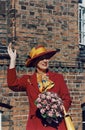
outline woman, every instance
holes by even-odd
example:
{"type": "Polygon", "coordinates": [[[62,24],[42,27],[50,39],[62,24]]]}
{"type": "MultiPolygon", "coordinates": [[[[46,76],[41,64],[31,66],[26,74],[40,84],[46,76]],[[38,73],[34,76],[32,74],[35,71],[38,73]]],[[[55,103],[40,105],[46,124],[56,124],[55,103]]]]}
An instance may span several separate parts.
{"type": "Polygon", "coordinates": [[[35,47],[30,51],[29,56],[29,57],[26,62],[26,66],[29,67],[35,67],[36,69],[36,71],[31,75],[24,75],[20,78],[17,78],[16,73],[15,65],[16,61],[16,49],[14,52],[12,49],[11,44],[9,44],[8,49],[8,53],[10,57],[10,64],[8,70],[7,76],[7,80],[9,88],[13,90],[14,91],[26,91],[27,95],[29,99],[30,109],[27,123],[26,130],[66,130],[66,127],[63,119],[59,124],[60,125],[50,124],[52,125],[45,124],[48,123],[44,120],[42,118],[40,114],[37,110],[38,110],[35,104],[35,100],[36,100],[39,94],[45,91],[48,91],[57,93],[63,101],[64,106],[66,110],[68,110],[71,104],[71,99],[66,85],[64,79],[62,75],[54,72],[49,71],[48,66],[49,68],[49,59],[58,52],[59,52],[59,49],[55,50],[48,51],[45,47],[41,46],[35,47]],[[43,79],[47,82],[48,86],[44,86],[42,82],[43,79]]]}

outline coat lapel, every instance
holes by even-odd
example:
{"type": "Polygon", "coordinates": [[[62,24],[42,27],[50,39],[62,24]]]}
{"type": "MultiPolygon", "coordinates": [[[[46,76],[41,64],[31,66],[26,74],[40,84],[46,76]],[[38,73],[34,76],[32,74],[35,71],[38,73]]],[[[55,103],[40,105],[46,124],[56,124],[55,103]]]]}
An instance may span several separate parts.
{"type": "Polygon", "coordinates": [[[39,93],[38,85],[37,80],[36,73],[34,73],[30,78],[31,83],[33,88],[36,93],[39,93]]]}
{"type": "MultiPolygon", "coordinates": [[[[33,91],[38,95],[40,92],[38,86],[36,73],[32,73],[34,74],[30,76],[30,80],[32,87],[33,91]]],[[[50,72],[48,71],[47,75],[48,75],[50,80],[53,80],[50,72]]],[[[54,87],[50,89],[51,90],[53,90],[54,87]]]]}

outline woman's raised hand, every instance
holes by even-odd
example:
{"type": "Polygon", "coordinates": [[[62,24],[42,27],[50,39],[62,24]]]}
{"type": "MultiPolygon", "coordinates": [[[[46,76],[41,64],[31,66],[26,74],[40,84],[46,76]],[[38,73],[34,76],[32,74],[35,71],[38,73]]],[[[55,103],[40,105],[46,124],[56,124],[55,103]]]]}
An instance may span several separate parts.
{"type": "Polygon", "coordinates": [[[12,47],[12,43],[11,42],[8,46],[8,50],[7,50],[10,57],[10,63],[9,68],[11,69],[15,67],[16,59],[16,50],[13,51],[12,47]]]}
{"type": "Polygon", "coordinates": [[[10,57],[12,60],[16,60],[16,50],[13,51],[12,48],[12,44],[11,42],[8,46],[8,53],[10,57]]]}

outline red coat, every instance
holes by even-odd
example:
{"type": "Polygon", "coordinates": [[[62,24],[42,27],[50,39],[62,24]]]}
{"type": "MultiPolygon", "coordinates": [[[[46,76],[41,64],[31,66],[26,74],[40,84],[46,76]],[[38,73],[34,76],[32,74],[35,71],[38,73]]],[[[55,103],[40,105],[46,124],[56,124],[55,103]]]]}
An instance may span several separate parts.
{"type": "MultiPolygon", "coordinates": [[[[11,69],[8,69],[7,78],[7,80],[9,88],[13,90],[14,91],[26,91],[27,95],[29,99],[30,110],[29,113],[27,124],[26,130],[66,130],[65,124],[64,121],[61,122],[59,126],[55,128],[48,126],[47,127],[42,124],[40,119],[37,117],[36,117],[35,113],[37,109],[35,104],[34,103],[34,102],[38,96],[39,92],[40,94],[38,87],[36,75],[36,73],[35,73],[31,75],[24,75],[20,78],[17,78],[16,73],[16,72],[15,68],[11,69]]],[[[62,75],[57,73],[48,71],[48,75],[51,81],[52,80],[55,84],[55,86],[48,91],[51,91],[56,92],[62,99],[64,103],[64,105],[66,109],[67,110],[68,110],[71,104],[71,100],[69,92],[63,77],[62,75]]]]}

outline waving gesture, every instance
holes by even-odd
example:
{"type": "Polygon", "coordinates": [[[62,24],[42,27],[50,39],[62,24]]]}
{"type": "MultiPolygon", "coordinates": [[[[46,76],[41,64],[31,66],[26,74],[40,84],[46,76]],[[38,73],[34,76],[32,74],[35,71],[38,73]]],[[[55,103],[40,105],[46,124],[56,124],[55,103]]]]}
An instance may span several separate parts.
{"type": "Polygon", "coordinates": [[[10,43],[8,47],[8,50],[7,50],[10,57],[10,63],[9,68],[11,69],[15,67],[16,59],[16,50],[13,51],[12,48],[12,43],[10,43]]]}

